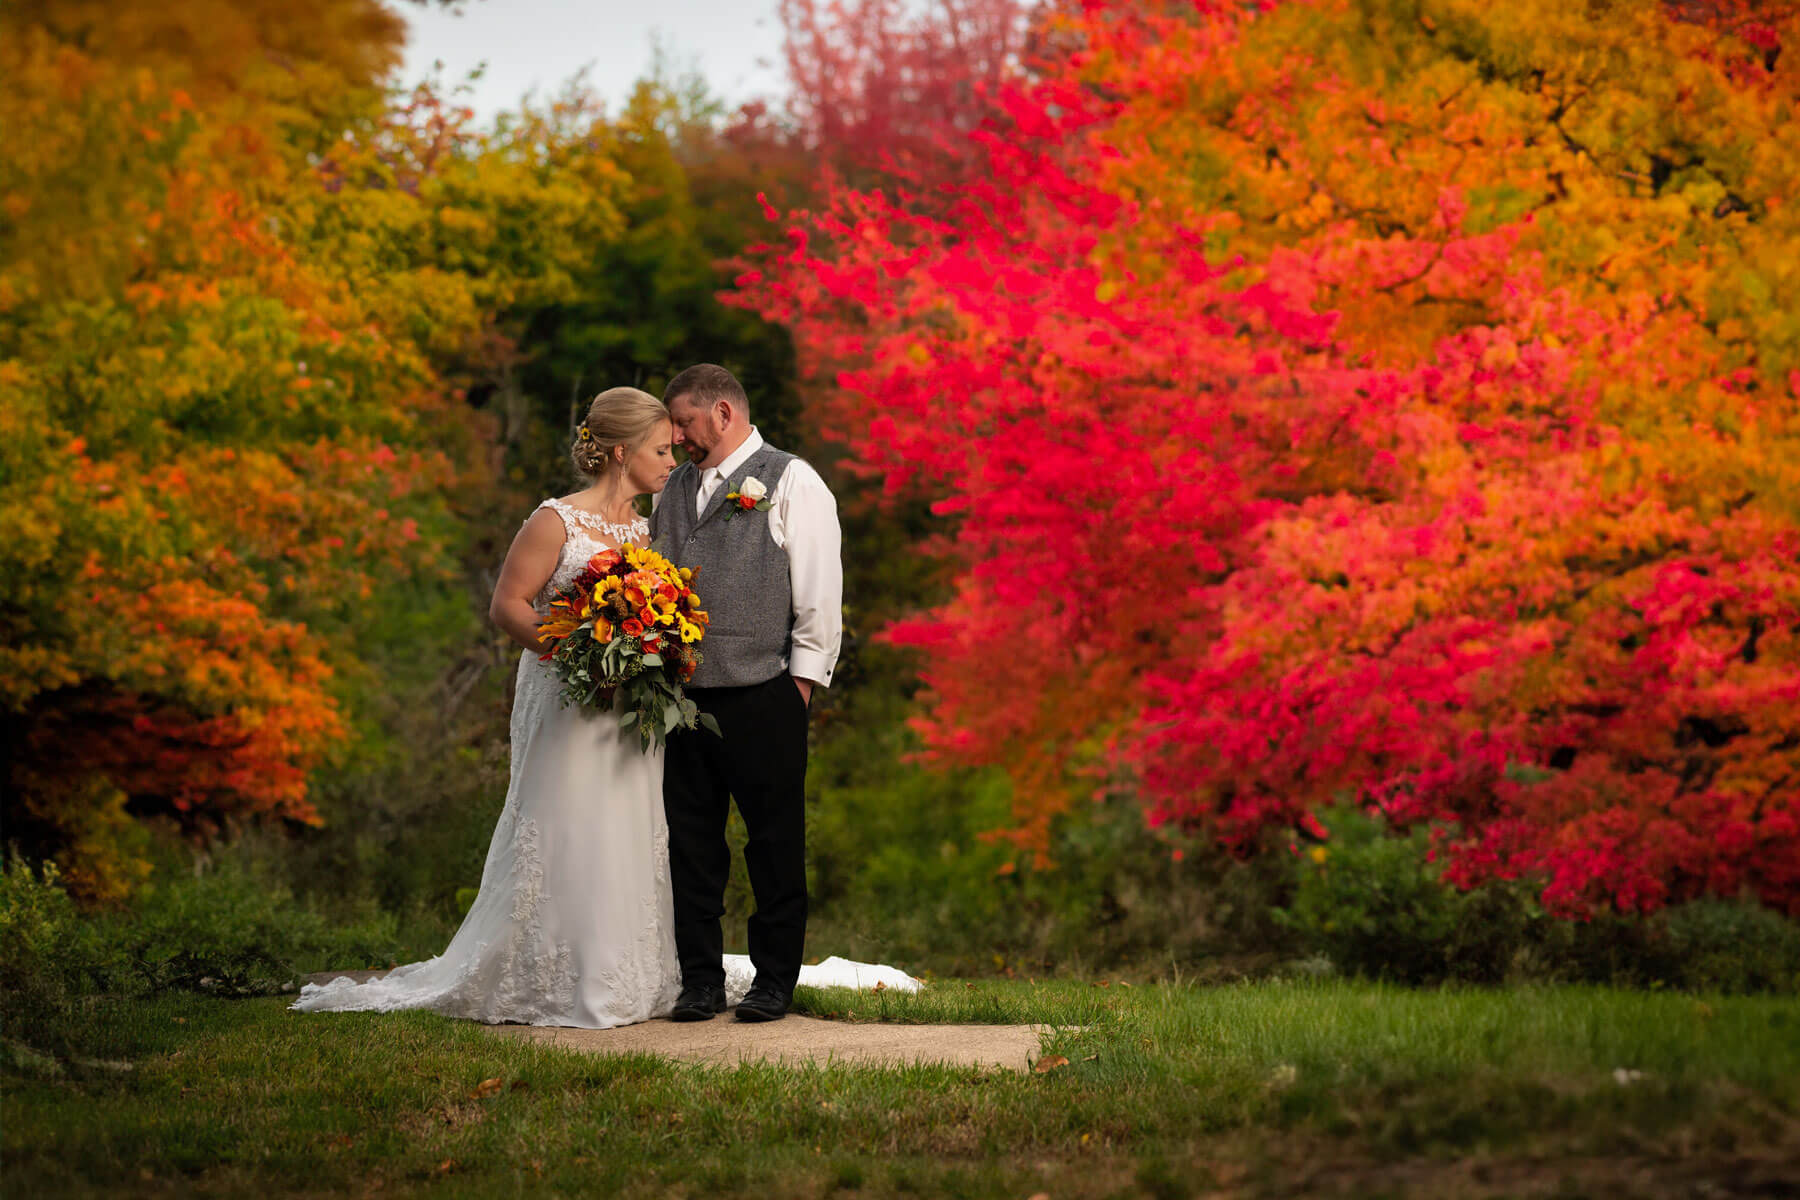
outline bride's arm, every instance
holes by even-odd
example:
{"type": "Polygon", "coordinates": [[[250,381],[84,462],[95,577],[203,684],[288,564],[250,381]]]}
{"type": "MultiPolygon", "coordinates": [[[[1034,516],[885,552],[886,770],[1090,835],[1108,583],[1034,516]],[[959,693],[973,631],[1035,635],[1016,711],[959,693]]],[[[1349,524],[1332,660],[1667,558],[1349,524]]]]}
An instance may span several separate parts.
{"type": "Polygon", "coordinates": [[[549,508],[539,508],[516,535],[501,568],[489,609],[489,618],[519,645],[540,654],[549,649],[536,634],[539,617],[531,603],[554,573],[565,534],[560,517],[549,508]]]}

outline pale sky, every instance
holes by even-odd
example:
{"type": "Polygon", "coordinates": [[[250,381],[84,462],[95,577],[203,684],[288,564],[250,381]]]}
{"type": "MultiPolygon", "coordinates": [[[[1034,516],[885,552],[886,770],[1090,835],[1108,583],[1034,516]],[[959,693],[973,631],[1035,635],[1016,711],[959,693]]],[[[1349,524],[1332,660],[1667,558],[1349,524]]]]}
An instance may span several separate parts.
{"type": "Polygon", "coordinates": [[[457,15],[433,5],[393,4],[411,27],[401,82],[411,84],[427,75],[435,59],[443,61],[445,84],[458,83],[485,60],[487,73],[474,86],[471,103],[484,123],[535,88],[541,98],[554,94],[562,83],[586,66],[591,86],[615,112],[635,81],[649,72],[654,41],[660,40],[677,75],[692,67],[706,78],[711,93],[731,105],[757,97],[774,98],[784,90],[786,76],[779,65],[782,37],[773,0],[468,0],[457,15]]]}

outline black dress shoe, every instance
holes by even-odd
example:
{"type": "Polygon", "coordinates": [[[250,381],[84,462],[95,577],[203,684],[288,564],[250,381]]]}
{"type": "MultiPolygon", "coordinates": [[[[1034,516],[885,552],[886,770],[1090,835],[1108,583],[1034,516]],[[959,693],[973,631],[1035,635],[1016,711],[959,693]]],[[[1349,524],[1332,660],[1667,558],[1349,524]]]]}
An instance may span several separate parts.
{"type": "Polygon", "coordinates": [[[790,999],[771,988],[754,985],[739,1003],[736,1009],[736,1020],[748,1022],[767,1022],[781,1019],[786,1015],[790,999]]]}
{"type": "Polygon", "coordinates": [[[720,986],[699,985],[691,987],[684,987],[671,1010],[670,1019],[679,1022],[688,1022],[710,1020],[713,1016],[726,1010],[727,1006],[725,990],[720,986]]]}

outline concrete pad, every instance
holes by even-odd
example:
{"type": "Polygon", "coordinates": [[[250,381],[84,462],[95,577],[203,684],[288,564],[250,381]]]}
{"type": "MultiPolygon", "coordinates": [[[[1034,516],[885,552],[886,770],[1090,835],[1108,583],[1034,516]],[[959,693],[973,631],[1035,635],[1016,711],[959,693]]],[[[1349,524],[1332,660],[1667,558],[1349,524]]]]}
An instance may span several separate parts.
{"type": "MultiPolygon", "coordinates": [[[[874,1067],[932,1063],[1028,1071],[1039,1055],[1042,1035],[1052,1028],[1046,1025],[939,1025],[852,1023],[791,1014],[778,1022],[740,1023],[728,1012],[706,1022],[675,1023],[664,1018],[608,1030],[512,1025],[484,1026],[493,1035],[585,1052],[607,1054],[652,1053],[678,1060],[730,1067],[744,1062],[829,1063],[874,1067]]],[[[387,973],[378,969],[322,972],[309,976],[309,982],[324,984],[344,975],[361,982],[387,973]]]]}
{"type": "Polygon", "coordinates": [[[907,1025],[832,1021],[792,1014],[777,1022],[739,1023],[728,1012],[705,1022],[678,1023],[662,1019],[606,1030],[505,1025],[486,1027],[493,1035],[586,1052],[606,1054],[652,1053],[684,1061],[731,1067],[745,1062],[766,1061],[870,1066],[889,1066],[928,1063],[1028,1071],[1037,1057],[1046,1025],[907,1025]]]}

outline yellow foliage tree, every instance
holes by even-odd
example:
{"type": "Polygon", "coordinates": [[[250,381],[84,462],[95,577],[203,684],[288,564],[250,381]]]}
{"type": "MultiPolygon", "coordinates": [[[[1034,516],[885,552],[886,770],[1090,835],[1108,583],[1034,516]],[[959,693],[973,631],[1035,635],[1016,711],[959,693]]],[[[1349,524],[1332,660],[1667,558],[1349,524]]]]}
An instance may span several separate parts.
{"type": "Polygon", "coordinates": [[[199,834],[254,817],[317,822],[306,776],[340,746],[383,665],[418,654],[470,619],[448,596],[463,530],[459,498],[491,484],[490,421],[464,401],[458,382],[506,346],[507,321],[568,294],[571,265],[617,231],[621,173],[588,145],[591,112],[551,109],[489,136],[470,131],[468,114],[427,88],[391,102],[380,85],[399,48],[399,23],[370,0],[334,0],[306,7],[216,2],[159,9],[65,2],[7,6],[0,24],[0,616],[0,705],[3,709],[7,839],[60,860],[71,883],[90,898],[120,898],[143,873],[141,817],[161,818],[199,834]]]}

